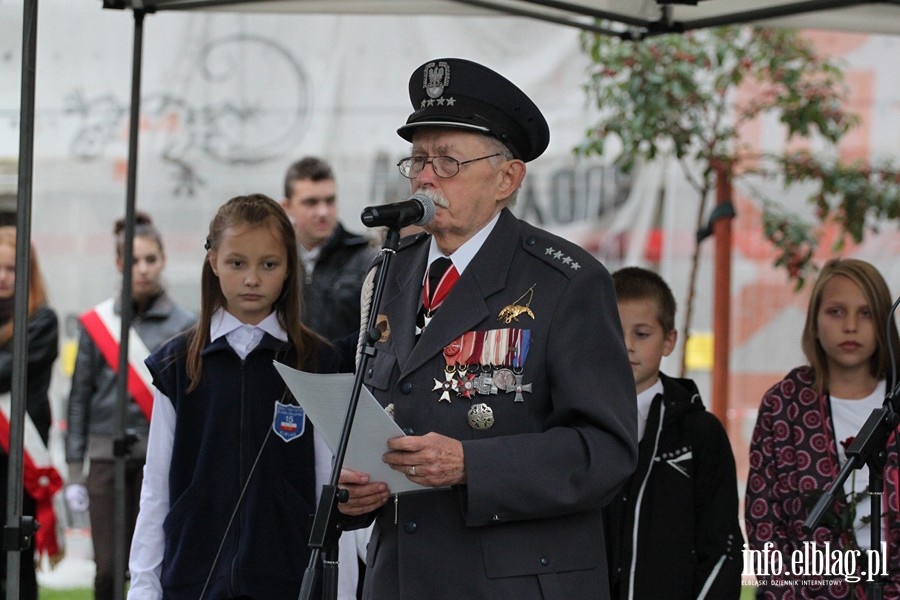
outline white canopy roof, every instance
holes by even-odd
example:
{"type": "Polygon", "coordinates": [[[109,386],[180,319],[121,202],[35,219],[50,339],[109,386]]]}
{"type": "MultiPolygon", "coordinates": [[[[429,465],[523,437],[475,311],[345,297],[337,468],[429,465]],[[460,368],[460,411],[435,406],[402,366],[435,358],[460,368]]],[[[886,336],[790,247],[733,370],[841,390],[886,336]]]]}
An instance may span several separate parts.
{"type": "Polygon", "coordinates": [[[387,14],[418,15],[430,14],[469,15],[510,14],[530,17],[586,29],[595,29],[594,18],[608,20],[610,24],[603,32],[617,35],[642,37],[653,34],[684,31],[718,25],[751,22],[773,26],[900,34],[900,0],[570,0],[566,1],[548,0],[104,0],[104,5],[111,8],[132,8],[153,11],[178,10],[214,10],[262,12],[387,14]]]}

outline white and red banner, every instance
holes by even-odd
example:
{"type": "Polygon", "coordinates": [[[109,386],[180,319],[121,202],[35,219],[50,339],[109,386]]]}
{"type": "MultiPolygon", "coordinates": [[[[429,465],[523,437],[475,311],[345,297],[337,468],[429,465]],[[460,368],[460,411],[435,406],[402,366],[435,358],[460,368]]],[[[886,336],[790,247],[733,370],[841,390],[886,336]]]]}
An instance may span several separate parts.
{"type": "MultiPolygon", "coordinates": [[[[114,372],[118,373],[121,323],[120,316],[114,312],[114,299],[110,298],[82,315],[80,319],[86,330],[114,372]]],[[[150,352],[134,329],[130,327],[128,343],[128,366],[127,389],[149,421],[152,413],[153,396],[152,387],[152,377],[144,362],[150,352]]]]}
{"type": "MultiPolygon", "coordinates": [[[[36,502],[36,512],[35,517],[39,525],[35,535],[35,548],[39,555],[45,553],[51,558],[60,553],[61,546],[57,537],[57,521],[52,502],[53,497],[63,486],[62,477],[52,464],[50,454],[47,447],[30,417],[26,411],[24,424],[23,463],[23,487],[36,502]]],[[[5,451],[9,454],[11,398],[10,393],[0,394],[0,443],[5,451]]]]}

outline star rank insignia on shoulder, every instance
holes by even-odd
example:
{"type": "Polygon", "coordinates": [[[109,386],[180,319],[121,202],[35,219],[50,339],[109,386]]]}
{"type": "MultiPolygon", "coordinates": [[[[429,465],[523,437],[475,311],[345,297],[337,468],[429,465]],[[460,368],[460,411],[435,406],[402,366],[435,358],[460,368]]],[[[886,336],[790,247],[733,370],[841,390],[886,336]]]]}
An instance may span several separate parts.
{"type": "Polygon", "coordinates": [[[558,238],[541,236],[532,234],[524,239],[524,247],[526,251],[543,262],[547,263],[566,275],[570,278],[580,273],[590,259],[589,255],[579,248],[558,238]]]}
{"type": "Polygon", "coordinates": [[[544,251],[544,256],[555,261],[557,261],[562,265],[574,271],[578,271],[581,267],[578,261],[561,249],[553,247],[552,245],[547,245],[544,251]]]}

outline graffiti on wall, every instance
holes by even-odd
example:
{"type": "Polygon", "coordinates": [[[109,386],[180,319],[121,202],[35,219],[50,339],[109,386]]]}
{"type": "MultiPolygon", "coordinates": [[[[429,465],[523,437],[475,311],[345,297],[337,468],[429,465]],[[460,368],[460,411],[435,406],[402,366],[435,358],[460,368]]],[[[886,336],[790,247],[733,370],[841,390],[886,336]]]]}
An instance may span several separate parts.
{"type": "MultiPolygon", "coordinates": [[[[172,169],[173,190],[176,195],[191,196],[205,183],[200,166],[201,159],[213,161],[221,165],[255,165],[281,157],[301,140],[306,130],[312,96],[309,81],[303,66],[284,46],[271,39],[259,35],[238,34],[212,40],[204,46],[182,81],[171,85],[176,91],[154,92],[141,96],[140,137],[155,142],[147,145],[172,169]],[[272,94],[272,86],[263,82],[278,81],[278,94],[272,94]]],[[[66,97],[65,112],[81,120],[69,144],[71,154],[79,160],[90,161],[99,159],[116,146],[127,144],[130,100],[108,93],[90,97],[75,89],[66,97]]]]}

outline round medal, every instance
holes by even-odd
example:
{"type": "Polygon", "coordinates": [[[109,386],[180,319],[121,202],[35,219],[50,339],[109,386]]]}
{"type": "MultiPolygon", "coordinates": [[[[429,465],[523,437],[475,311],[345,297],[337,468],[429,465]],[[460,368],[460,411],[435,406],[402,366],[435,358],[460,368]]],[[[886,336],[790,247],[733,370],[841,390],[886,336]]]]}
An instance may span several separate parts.
{"type": "Polygon", "coordinates": [[[515,376],[512,370],[505,368],[501,368],[494,372],[493,377],[493,385],[499,389],[505,391],[515,386],[515,376]]]}
{"type": "Polygon", "coordinates": [[[468,412],[468,423],[471,428],[478,430],[483,430],[490,429],[494,423],[494,418],[492,408],[484,403],[472,404],[468,412]]]}

